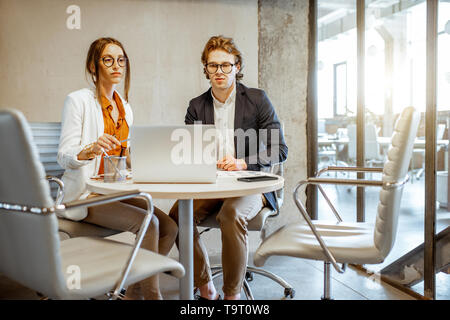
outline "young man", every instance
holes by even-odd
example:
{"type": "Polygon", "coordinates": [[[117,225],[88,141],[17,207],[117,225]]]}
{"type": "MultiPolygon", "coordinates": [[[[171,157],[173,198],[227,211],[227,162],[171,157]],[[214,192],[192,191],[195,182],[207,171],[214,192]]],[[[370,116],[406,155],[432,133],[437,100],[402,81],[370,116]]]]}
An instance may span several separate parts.
{"type": "MultiPolygon", "coordinates": [[[[220,134],[217,140],[218,168],[226,171],[241,170],[259,170],[263,167],[286,160],[288,152],[278,118],[271,103],[263,90],[248,88],[239,82],[243,76],[241,71],[243,66],[241,53],[234,44],[232,39],[214,35],[206,44],[201,57],[206,77],[210,81],[211,87],[208,91],[190,101],[185,120],[186,124],[200,123],[205,124],[214,124],[220,134]]],[[[220,224],[222,239],[223,291],[226,299],[232,300],[239,299],[246,270],[248,249],[247,238],[247,222],[256,216],[264,205],[276,209],[276,196],[272,193],[260,194],[236,198],[193,200],[194,222],[197,224],[211,214],[218,212],[217,219],[220,224]]],[[[213,300],[220,297],[213,284],[206,248],[202,244],[199,233],[195,227],[194,234],[194,284],[200,291],[200,298],[213,300]]],[[[178,201],[169,212],[171,217],[178,223],[178,201]]]]}

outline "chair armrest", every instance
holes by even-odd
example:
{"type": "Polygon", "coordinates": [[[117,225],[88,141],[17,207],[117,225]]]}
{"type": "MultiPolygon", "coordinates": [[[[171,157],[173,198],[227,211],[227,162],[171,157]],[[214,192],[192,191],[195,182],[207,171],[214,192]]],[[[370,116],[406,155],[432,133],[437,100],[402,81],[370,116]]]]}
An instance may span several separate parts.
{"type": "Polygon", "coordinates": [[[62,206],[56,210],[63,210],[76,208],[83,207],[89,207],[95,205],[100,205],[116,201],[119,201],[140,196],[141,192],[138,190],[133,190],[129,191],[116,192],[111,194],[105,195],[101,195],[85,199],[76,200],[62,204],[62,206]]]}
{"type": "Polygon", "coordinates": [[[325,192],[321,185],[322,184],[347,185],[357,186],[362,187],[383,187],[387,189],[395,188],[403,186],[409,179],[409,177],[407,174],[404,179],[398,182],[384,182],[380,180],[345,179],[329,178],[310,178],[307,180],[308,184],[318,185],[318,188],[335,215],[338,221],[341,223],[342,219],[336,209],[331,202],[325,192]]]}
{"type": "MultiPolygon", "coordinates": [[[[333,212],[336,218],[339,222],[343,221],[337,210],[332,203],[322,187],[321,184],[326,184],[349,185],[355,185],[364,187],[371,186],[383,186],[383,182],[374,180],[345,179],[329,178],[321,178],[313,177],[315,178],[310,178],[305,182],[308,184],[312,184],[317,185],[319,190],[329,206],[333,212]]],[[[363,168],[357,168],[358,170],[363,168]]],[[[320,171],[318,175],[321,175],[320,171]]]]}
{"type": "MultiPolygon", "coordinates": [[[[343,179],[331,178],[309,178],[307,181],[308,184],[313,184],[318,185],[318,188],[322,195],[333,212],[336,218],[339,222],[343,221],[338,212],[326,194],[324,190],[320,184],[343,184],[347,185],[370,186],[381,186],[383,185],[382,181],[366,180],[343,179]]],[[[321,173],[317,174],[320,175],[321,173]]],[[[357,168],[360,169],[362,168],[357,168]]]]}
{"type": "Polygon", "coordinates": [[[344,167],[334,166],[330,166],[322,169],[317,172],[316,177],[318,177],[325,172],[330,171],[334,171],[353,172],[383,172],[383,168],[365,167],[344,167]]]}
{"type": "MultiPolygon", "coordinates": [[[[362,167],[346,167],[330,166],[322,169],[317,172],[316,177],[317,179],[324,173],[329,171],[358,172],[382,172],[384,168],[362,167]]],[[[319,184],[318,186],[319,190],[322,194],[331,209],[340,223],[342,220],[337,211],[331,202],[323,189],[319,184]]],[[[354,185],[357,180],[359,182],[363,180],[337,179],[333,179],[334,183],[329,181],[321,183],[336,184],[341,184],[354,185]]]]}
{"type": "Polygon", "coordinates": [[[282,160],[284,161],[280,161],[275,163],[271,163],[270,168],[270,173],[275,173],[274,170],[276,166],[279,166],[280,172],[279,176],[283,176],[284,172],[284,163],[288,160],[286,159],[282,160]]]}
{"type": "MultiPolygon", "coordinates": [[[[309,226],[314,235],[318,241],[328,260],[332,263],[334,268],[340,273],[345,272],[337,264],[336,260],[318,232],[311,220],[311,219],[306,209],[299,199],[298,194],[300,186],[311,184],[319,185],[320,190],[323,191],[320,185],[323,184],[333,184],[354,185],[364,187],[372,187],[374,186],[388,188],[398,188],[403,186],[409,180],[409,176],[407,174],[404,179],[400,181],[390,182],[386,182],[375,180],[366,180],[344,179],[322,178],[309,178],[298,183],[293,194],[294,200],[301,214],[309,226]]],[[[334,209],[336,215],[337,213],[328,198],[325,196],[329,205],[334,209]]],[[[338,220],[342,221],[338,215],[337,216],[338,220]]]]}
{"type": "Polygon", "coordinates": [[[319,185],[322,184],[345,185],[350,185],[364,187],[379,187],[383,186],[383,182],[381,180],[349,179],[327,178],[319,178],[313,177],[308,179],[305,181],[309,184],[319,185]]]}
{"type": "Polygon", "coordinates": [[[340,273],[344,273],[344,270],[340,268],[337,264],[336,260],[333,255],[329,249],[316,229],[309,216],[304,206],[301,202],[298,197],[298,192],[300,187],[305,184],[308,184],[308,180],[302,181],[297,185],[295,189],[293,194],[294,198],[294,202],[295,202],[301,214],[309,226],[314,235],[319,243],[328,260],[332,263],[333,267],[340,273]]]}
{"type": "Polygon", "coordinates": [[[63,181],[56,177],[47,175],[46,178],[49,182],[53,182],[57,184],[58,184],[58,192],[55,200],[55,204],[58,205],[62,203],[65,193],[65,189],[63,181]]]}
{"type": "Polygon", "coordinates": [[[409,180],[409,175],[406,175],[405,178],[399,181],[394,181],[390,182],[390,181],[385,182],[380,180],[353,179],[348,179],[326,178],[308,178],[305,183],[318,185],[323,184],[347,185],[349,185],[364,187],[381,187],[389,189],[401,187],[406,184],[409,180]]]}
{"type": "MultiPolygon", "coordinates": [[[[276,174],[282,177],[284,177],[284,164],[287,160],[288,159],[283,159],[285,160],[275,163],[270,164],[270,168],[269,172],[272,174],[276,174]],[[275,172],[275,169],[277,165],[278,167],[278,172],[275,172]]],[[[275,191],[276,199],[276,204],[275,213],[271,214],[270,217],[272,218],[278,216],[280,213],[280,202],[279,200],[280,198],[282,203],[284,199],[284,187],[280,189],[275,191]]]]}
{"type": "Polygon", "coordinates": [[[121,298],[121,291],[125,283],[134,261],[140,248],[142,241],[152,217],[154,209],[151,196],[147,193],[141,192],[137,190],[131,191],[119,192],[112,194],[99,196],[87,199],[78,200],[63,204],[56,208],[56,212],[59,210],[64,210],[81,207],[88,207],[90,206],[104,204],[136,197],[144,199],[147,203],[147,209],[142,223],[135,241],[135,244],[131,252],[127,262],[123,270],[112,295],[113,299],[121,298]]]}

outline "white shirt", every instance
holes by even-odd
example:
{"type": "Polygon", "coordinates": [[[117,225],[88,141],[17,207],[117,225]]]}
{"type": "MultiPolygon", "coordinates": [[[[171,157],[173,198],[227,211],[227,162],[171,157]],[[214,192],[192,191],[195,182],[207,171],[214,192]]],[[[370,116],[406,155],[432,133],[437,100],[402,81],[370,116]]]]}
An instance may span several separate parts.
{"type": "Polygon", "coordinates": [[[236,89],[236,84],[233,90],[225,102],[223,103],[216,99],[211,89],[211,94],[213,98],[214,114],[214,119],[215,127],[217,131],[216,147],[217,155],[217,160],[223,159],[226,155],[230,155],[235,157],[234,140],[234,123],[235,111],[236,89]]]}

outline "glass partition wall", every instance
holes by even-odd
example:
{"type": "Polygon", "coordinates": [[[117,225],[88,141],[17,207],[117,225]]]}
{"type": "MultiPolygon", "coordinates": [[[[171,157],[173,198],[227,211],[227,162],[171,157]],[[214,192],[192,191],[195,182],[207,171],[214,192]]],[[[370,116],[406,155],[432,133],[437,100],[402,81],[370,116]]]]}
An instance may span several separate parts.
{"type": "MultiPolygon", "coordinates": [[[[410,182],[404,187],[395,245],[383,264],[364,266],[368,272],[374,272],[390,283],[412,294],[429,297],[429,293],[425,294],[424,278],[425,204],[425,140],[427,101],[427,13],[427,1],[366,0],[362,10],[356,0],[317,0],[317,51],[316,55],[317,89],[317,165],[318,169],[328,166],[355,166],[360,152],[357,147],[358,133],[363,132],[364,154],[364,166],[383,167],[395,121],[405,107],[412,106],[422,115],[409,170],[410,182]],[[364,30],[362,44],[364,49],[358,52],[358,33],[364,30]],[[358,91],[358,78],[362,73],[364,87],[358,91]],[[363,122],[364,131],[358,130],[358,122],[363,122]],[[358,22],[358,14],[364,14],[362,22],[358,22]],[[358,72],[358,65],[363,61],[363,70],[358,72]],[[365,116],[362,120],[357,114],[362,110],[365,116]],[[358,107],[358,96],[363,105],[358,107]]],[[[450,1],[439,1],[437,33],[437,114],[435,127],[437,144],[436,165],[436,201],[436,235],[450,226],[450,206],[447,200],[449,191],[447,175],[448,167],[448,130],[450,119],[450,1]]],[[[327,186],[325,190],[345,220],[374,222],[380,189],[368,188],[362,192],[357,192],[356,188],[327,186]],[[357,205],[357,198],[363,205],[357,205]]],[[[438,299],[450,299],[450,281],[449,270],[436,265],[435,295],[430,297],[438,299]]],[[[319,209],[328,207],[323,198],[318,195],[319,218],[333,218],[333,213],[319,209]]],[[[333,176],[357,178],[343,173],[328,173],[333,176]]],[[[380,179],[382,175],[374,173],[365,178],[380,179]]],[[[445,265],[445,258],[440,263],[445,265]]]]}
{"type": "Polygon", "coordinates": [[[450,299],[450,250],[446,250],[443,244],[448,242],[450,238],[450,209],[449,194],[450,190],[449,185],[448,174],[449,156],[448,147],[450,120],[450,14],[450,1],[444,1],[440,0],[438,4],[437,27],[437,47],[436,96],[436,153],[436,198],[437,202],[435,222],[436,260],[435,295],[437,299],[450,299]]]}

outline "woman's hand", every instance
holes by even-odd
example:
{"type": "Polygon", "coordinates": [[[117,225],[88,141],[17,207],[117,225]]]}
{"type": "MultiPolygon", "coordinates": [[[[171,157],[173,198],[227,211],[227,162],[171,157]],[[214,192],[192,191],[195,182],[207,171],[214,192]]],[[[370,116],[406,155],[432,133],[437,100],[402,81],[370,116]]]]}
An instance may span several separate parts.
{"type": "Polygon", "coordinates": [[[78,160],[88,160],[92,159],[96,156],[102,155],[103,151],[107,152],[116,148],[120,148],[121,145],[119,140],[113,136],[108,134],[104,134],[104,135],[100,137],[97,141],[89,145],[82,150],[77,156],[78,160]]]}
{"type": "Polygon", "coordinates": [[[128,146],[124,151],[122,155],[127,157],[126,160],[127,168],[129,169],[131,168],[131,164],[130,149],[128,146]]]}
{"type": "Polygon", "coordinates": [[[117,138],[113,136],[108,134],[105,134],[99,138],[94,144],[93,149],[93,153],[97,156],[102,154],[103,150],[107,152],[117,148],[121,148],[121,144],[120,142],[117,138]]]}

